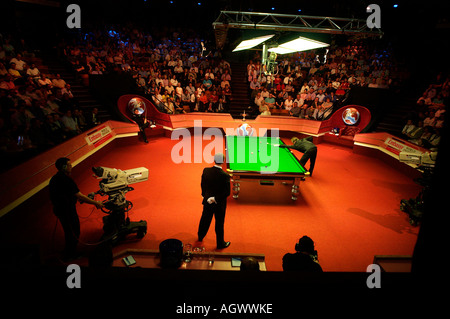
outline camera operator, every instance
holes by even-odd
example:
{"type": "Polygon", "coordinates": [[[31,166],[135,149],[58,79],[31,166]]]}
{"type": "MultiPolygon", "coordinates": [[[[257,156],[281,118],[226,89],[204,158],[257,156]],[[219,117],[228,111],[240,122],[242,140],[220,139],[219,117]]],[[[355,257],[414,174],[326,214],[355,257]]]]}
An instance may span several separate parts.
{"type": "Polygon", "coordinates": [[[283,256],[282,262],[283,270],[286,271],[296,271],[317,272],[321,272],[323,271],[317,259],[317,252],[314,248],[314,243],[312,239],[307,236],[303,236],[295,246],[296,253],[292,254],[288,253],[283,256]]]}
{"type": "Polygon", "coordinates": [[[96,206],[96,208],[100,208],[104,206],[102,202],[93,200],[79,191],[78,187],[71,177],[72,165],[69,158],[64,157],[59,159],[54,163],[58,171],[50,180],[49,185],[50,198],[53,206],[53,211],[59,220],[63,228],[65,236],[65,246],[63,260],[68,261],[75,259],[80,256],[77,253],[77,246],[80,233],[80,224],[76,208],[76,200],[96,206]]]}

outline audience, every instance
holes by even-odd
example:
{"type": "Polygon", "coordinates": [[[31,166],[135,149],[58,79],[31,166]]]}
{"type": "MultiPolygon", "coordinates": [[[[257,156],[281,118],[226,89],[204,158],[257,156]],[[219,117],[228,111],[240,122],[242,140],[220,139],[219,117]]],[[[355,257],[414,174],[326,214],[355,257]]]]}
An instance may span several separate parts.
{"type": "Polygon", "coordinates": [[[436,150],[440,140],[440,131],[443,127],[444,117],[449,100],[450,92],[450,77],[446,77],[440,72],[434,82],[427,87],[417,100],[414,108],[408,112],[406,123],[401,132],[403,138],[419,146],[432,150],[436,150]]]}
{"type": "MultiPolygon", "coordinates": [[[[132,77],[137,91],[148,97],[163,112],[175,114],[189,112],[229,112],[229,102],[233,99],[232,76],[230,64],[221,57],[221,53],[213,51],[207,56],[203,56],[200,36],[190,31],[182,32],[150,32],[131,26],[118,26],[76,35],[74,40],[61,47],[65,56],[79,76],[99,76],[111,73],[121,73],[132,77]]],[[[277,114],[281,111],[288,116],[320,121],[328,118],[353,86],[387,88],[402,80],[402,76],[389,50],[370,45],[362,41],[346,46],[332,46],[320,64],[315,50],[278,56],[278,74],[264,74],[260,55],[256,54],[247,66],[247,78],[252,102],[258,113],[265,115],[277,114]]],[[[34,54],[29,50],[20,52],[13,39],[5,36],[2,40],[3,55],[0,60],[0,85],[1,129],[6,136],[1,139],[2,151],[27,147],[40,149],[54,145],[98,124],[98,109],[92,110],[88,115],[80,112],[77,100],[67,82],[58,74],[53,75],[42,73],[32,60],[34,54]],[[31,140],[29,134],[38,130],[44,131],[46,143],[38,134],[31,140]],[[16,143],[20,135],[22,142],[16,143]]],[[[429,85],[417,101],[417,108],[408,114],[409,122],[402,132],[405,138],[424,147],[435,146],[439,139],[439,130],[442,126],[449,94],[449,80],[440,74],[439,80],[429,85]]]]}
{"type": "Polygon", "coordinates": [[[0,37],[1,47],[6,49],[0,58],[0,128],[2,136],[0,140],[0,147],[2,159],[2,169],[8,169],[10,165],[15,165],[70,138],[95,125],[99,124],[95,114],[84,114],[78,106],[78,102],[71,89],[70,85],[58,74],[46,74],[41,72],[34,62],[36,55],[31,51],[21,51],[23,39],[18,40],[18,46],[12,45],[17,42],[9,34],[4,38],[0,37]]]}
{"type": "Polygon", "coordinates": [[[232,98],[231,77],[232,77],[230,64],[222,59],[219,52],[213,52],[204,57],[199,35],[190,31],[184,32],[156,32],[158,37],[147,31],[131,26],[115,26],[103,30],[95,29],[74,40],[71,45],[66,45],[63,53],[76,71],[94,75],[116,73],[126,74],[134,78],[136,89],[153,101],[160,111],[173,114],[196,111],[205,112],[225,112],[232,98]]]}
{"type": "MultiPolygon", "coordinates": [[[[252,100],[255,108],[260,109],[261,99],[258,93],[270,93],[276,98],[275,102],[268,107],[275,113],[275,108],[285,114],[311,120],[326,120],[336,108],[336,104],[344,98],[351,88],[357,86],[361,87],[388,88],[402,79],[400,72],[396,72],[397,67],[389,50],[381,50],[362,41],[344,47],[331,46],[324,62],[319,63],[317,54],[314,50],[283,55],[282,59],[278,58],[278,73],[273,75],[264,73],[262,68],[259,54],[250,60],[247,66],[249,87],[252,92],[252,100]],[[294,102],[298,103],[295,107],[294,102]]],[[[438,97],[435,105],[439,105],[441,101],[438,97]]]]}

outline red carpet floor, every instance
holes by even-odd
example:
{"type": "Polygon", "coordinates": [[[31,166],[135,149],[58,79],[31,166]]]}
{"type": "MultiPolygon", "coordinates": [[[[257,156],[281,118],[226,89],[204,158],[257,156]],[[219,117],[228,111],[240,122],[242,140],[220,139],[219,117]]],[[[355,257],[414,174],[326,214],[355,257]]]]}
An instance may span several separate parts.
{"type": "MultiPolygon", "coordinates": [[[[267,270],[282,271],[281,259],[286,252],[294,252],[294,245],[301,236],[308,235],[315,241],[320,263],[325,271],[366,271],[366,267],[371,264],[375,255],[412,255],[419,228],[410,225],[406,214],[399,210],[400,199],[416,197],[421,188],[409,177],[379,160],[356,154],[349,148],[323,143],[318,145],[318,155],[314,176],[301,183],[301,194],[295,203],[290,198],[290,186],[277,183],[273,186],[262,186],[257,182],[241,182],[240,199],[229,198],[225,226],[225,238],[232,243],[227,252],[265,253],[267,270]]],[[[81,191],[86,194],[98,190],[98,180],[92,176],[91,166],[103,166],[125,170],[143,166],[149,169],[149,181],[131,185],[136,189],[126,195],[134,206],[129,215],[132,221],[147,220],[149,233],[140,241],[131,239],[114,248],[116,252],[126,248],[157,249],[161,241],[170,238],[176,238],[186,243],[194,243],[202,209],[200,179],[203,168],[209,163],[174,164],[171,158],[172,147],[179,142],[163,137],[150,137],[150,144],[137,143],[128,139],[122,139],[74,169],[74,177],[81,191]]],[[[41,200],[25,202],[19,210],[3,217],[0,238],[2,242],[21,242],[39,244],[46,255],[51,256],[62,249],[63,238],[60,226],[55,229],[56,218],[52,215],[45,189],[39,193],[41,200]]],[[[92,248],[102,234],[102,212],[84,204],[78,207],[81,224],[81,240],[87,249],[92,248]]],[[[214,221],[204,241],[206,251],[215,249],[214,221]]]]}

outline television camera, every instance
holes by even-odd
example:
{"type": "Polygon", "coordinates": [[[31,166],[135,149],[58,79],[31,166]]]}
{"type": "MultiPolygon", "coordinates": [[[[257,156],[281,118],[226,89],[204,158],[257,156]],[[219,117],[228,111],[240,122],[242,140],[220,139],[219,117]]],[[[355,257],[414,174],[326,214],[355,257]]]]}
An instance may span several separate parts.
{"type": "Polygon", "coordinates": [[[132,202],[127,200],[125,194],[135,189],[129,185],[148,180],[148,168],[141,167],[123,171],[118,169],[103,167],[93,167],[94,177],[101,179],[99,183],[100,188],[97,192],[87,195],[93,199],[96,194],[103,196],[108,196],[108,199],[103,201],[104,206],[101,210],[107,215],[103,217],[103,229],[104,233],[101,240],[110,240],[113,245],[119,241],[124,239],[128,234],[135,233],[137,238],[143,238],[147,232],[147,222],[143,220],[136,222],[129,221],[128,213],[133,207],[132,202]]]}
{"type": "Polygon", "coordinates": [[[277,75],[279,70],[278,68],[278,64],[276,60],[277,58],[277,54],[274,52],[270,52],[272,53],[268,54],[267,58],[263,64],[263,70],[266,75],[277,75]]]}
{"type": "Polygon", "coordinates": [[[413,153],[401,151],[399,155],[399,160],[404,163],[417,165],[417,170],[422,173],[421,177],[414,179],[415,182],[423,187],[422,189],[416,198],[406,199],[402,199],[400,202],[400,210],[408,214],[410,224],[414,226],[419,224],[422,220],[424,207],[431,185],[432,176],[437,154],[437,152],[413,153]]]}

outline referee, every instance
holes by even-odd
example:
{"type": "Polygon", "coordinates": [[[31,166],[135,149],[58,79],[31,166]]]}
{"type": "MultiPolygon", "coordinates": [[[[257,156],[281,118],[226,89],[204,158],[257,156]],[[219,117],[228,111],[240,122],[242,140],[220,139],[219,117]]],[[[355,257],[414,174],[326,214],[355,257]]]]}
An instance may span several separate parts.
{"type": "Polygon", "coordinates": [[[290,138],[293,144],[292,146],[281,144],[277,144],[276,146],[292,149],[296,150],[303,153],[303,155],[300,160],[300,164],[304,167],[307,162],[310,161],[310,165],[308,175],[312,176],[314,168],[317,155],[317,149],[316,145],[312,143],[312,136],[306,138],[300,139],[296,137],[290,138]]]}
{"type": "Polygon", "coordinates": [[[222,170],[222,165],[224,162],[225,158],[222,152],[214,155],[215,166],[204,168],[201,179],[201,185],[203,210],[198,229],[198,241],[202,242],[208,231],[213,217],[215,218],[215,228],[217,249],[222,249],[227,248],[230,244],[230,242],[224,240],[224,225],[227,203],[227,198],[230,194],[230,176],[222,170]]]}

